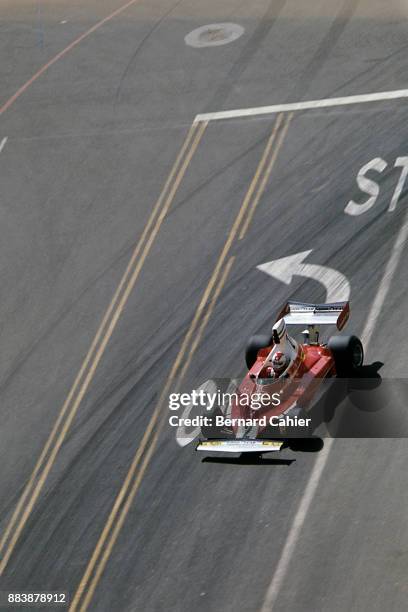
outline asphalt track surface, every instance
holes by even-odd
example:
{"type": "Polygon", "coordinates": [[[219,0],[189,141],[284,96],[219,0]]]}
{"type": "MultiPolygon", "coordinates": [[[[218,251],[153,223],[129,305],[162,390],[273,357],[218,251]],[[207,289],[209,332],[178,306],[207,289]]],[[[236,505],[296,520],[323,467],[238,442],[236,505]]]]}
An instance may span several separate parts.
{"type": "MultiPolygon", "coordinates": [[[[346,275],[352,285],[350,331],[362,333],[407,212],[404,191],[393,214],[386,210],[401,171],[393,168],[396,157],[408,155],[407,103],[394,101],[200,124],[188,132],[197,113],[399,89],[408,86],[407,50],[408,4],[402,1],[358,0],[181,1],[141,0],[106,22],[61,57],[15,100],[0,117],[0,140],[8,137],[0,156],[0,323],[0,461],[1,537],[8,534],[1,551],[1,590],[64,590],[70,594],[72,610],[261,611],[319,453],[283,452],[278,461],[211,462],[176,444],[174,432],[164,421],[160,393],[174,391],[184,366],[182,386],[186,391],[213,377],[243,375],[246,337],[269,327],[272,316],[289,297],[311,301],[325,300],[323,285],[297,276],[289,287],[255,270],[258,264],[312,248],[308,261],[332,267],[346,275]],[[148,235],[136,255],[140,268],[117,318],[99,358],[93,370],[94,354],[85,369],[90,378],[62,440],[59,429],[9,530],[10,522],[128,263],[148,224],[148,235]],[[387,161],[377,202],[367,213],[353,218],[343,212],[350,198],[365,201],[354,180],[360,167],[377,156],[387,161]],[[246,29],[241,39],[224,46],[196,49],[184,45],[184,36],[196,27],[215,22],[236,22],[246,29]],[[268,143],[267,162],[274,160],[241,240],[234,226],[268,143]],[[198,323],[193,319],[223,252],[225,257],[198,323]],[[148,220],[187,137],[188,141],[152,222],[148,220]],[[136,454],[136,466],[128,489],[122,487],[136,454]],[[119,512],[111,511],[120,491],[119,512]],[[179,369],[172,374],[173,365],[180,354],[179,369]],[[157,220],[167,202],[169,210],[157,220]]],[[[273,610],[402,610],[408,607],[407,442],[403,440],[334,440],[281,583],[273,610]]],[[[118,0],[7,2],[1,4],[1,105],[56,54],[121,5],[118,0]]],[[[382,362],[382,377],[407,376],[407,249],[402,250],[367,350],[367,363],[382,362]]]]}

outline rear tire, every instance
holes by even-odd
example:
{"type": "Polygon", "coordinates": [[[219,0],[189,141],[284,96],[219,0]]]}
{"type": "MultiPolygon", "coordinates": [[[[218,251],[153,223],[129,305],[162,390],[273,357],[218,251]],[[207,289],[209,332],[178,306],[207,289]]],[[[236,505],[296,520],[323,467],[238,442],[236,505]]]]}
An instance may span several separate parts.
{"type": "Polygon", "coordinates": [[[364,356],[363,346],[359,338],[355,336],[334,336],[329,339],[328,348],[332,351],[336,367],[337,375],[340,377],[348,377],[354,375],[363,364],[364,356]]]}
{"type": "Polygon", "coordinates": [[[246,364],[249,371],[256,361],[258,352],[262,349],[272,345],[273,343],[272,337],[265,334],[261,335],[255,335],[251,337],[248,343],[245,354],[246,364]]]}

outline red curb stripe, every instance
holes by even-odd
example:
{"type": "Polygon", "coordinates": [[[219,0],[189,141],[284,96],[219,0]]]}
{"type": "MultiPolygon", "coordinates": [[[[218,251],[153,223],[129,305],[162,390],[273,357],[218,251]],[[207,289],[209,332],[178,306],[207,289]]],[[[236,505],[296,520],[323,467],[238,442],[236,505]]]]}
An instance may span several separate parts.
{"type": "Polygon", "coordinates": [[[132,5],[140,0],[131,0],[124,5],[120,7],[110,14],[101,20],[77,38],[44,65],[5,102],[3,106],[0,107],[0,115],[10,108],[19,97],[43,74],[54,64],[87,37],[97,30],[107,22],[124,11],[132,5]]]}

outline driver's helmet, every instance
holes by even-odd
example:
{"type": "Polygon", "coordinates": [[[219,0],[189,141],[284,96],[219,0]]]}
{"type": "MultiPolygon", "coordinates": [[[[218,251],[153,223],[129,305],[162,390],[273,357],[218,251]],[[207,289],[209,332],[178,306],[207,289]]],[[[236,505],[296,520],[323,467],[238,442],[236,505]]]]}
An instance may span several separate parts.
{"type": "Polygon", "coordinates": [[[281,375],[286,368],[287,368],[289,359],[288,358],[283,352],[279,351],[278,351],[273,355],[272,362],[272,367],[275,374],[277,376],[281,375]]]}

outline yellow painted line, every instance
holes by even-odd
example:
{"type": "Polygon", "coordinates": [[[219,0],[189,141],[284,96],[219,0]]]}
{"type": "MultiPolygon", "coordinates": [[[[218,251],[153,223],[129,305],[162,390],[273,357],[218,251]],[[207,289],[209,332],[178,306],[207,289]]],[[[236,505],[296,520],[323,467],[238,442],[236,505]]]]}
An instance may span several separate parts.
{"type": "Polygon", "coordinates": [[[247,192],[244,201],[245,208],[236,228],[238,230],[243,217],[246,212],[251,201],[257,185],[261,176],[275,140],[279,129],[283,120],[283,115],[279,114],[276,120],[271,134],[269,138],[260,162],[258,166],[255,174],[247,192]]]}
{"type": "MultiPolygon", "coordinates": [[[[88,577],[94,572],[93,577],[89,584],[87,592],[80,608],[80,612],[86,611],[92,598],[98,583],[107,563],[130,508],[142,481],[146,470],[157,444],[159,436],[167,419],[162,418],[156,430],[152,441],[144,458],[143,462],[119,515],[118,520],[114,523],[116,515],[111,514],[106,525],[105,538],[101,537],[98,543],[98,554],[93,558],[96,560],[104,546],[103,554],[95,570],[95,562],[89,569],[88,577]],[[106,545],[107,536],[112,528],[112,524],[114,527],[106,545]]],[[[226,281],[235,258],[231,257],[224,270],[200,328],[201,334],[206,326],[226,281]]],[[[78,591],[69,612],[76,610],[77,602],[80,598],[78,591]]],[[[135,468],[130,475],[126,479],[127,483],[131,482],[135,474],[135,468]]],[[[177,384],[181,384],[181,373],[177,384]]],[[[125,491],[121,498],[125,498],[125,491]]]]}
{"type": "MultiPolygon", "coordinates": [[[[70,607],[70,612],[75,612],[78,608],[78,604],[81,597],[86,588],[98,560],[100,556],[110,531],[126,495],[150,437],[159,417],[161,409],[171,387],[179,364],[185,351],[185,341],[181,347],[152,416],[140,443],[121,489],[115,501],[107,521],[89,562],[86,570],[82,578],[70,607]]],[[[220,285],[214,296],[219,294],[228,274],[233,262],[232,257],[221,278],[220,285]]],[[[209,283],[196,312],[202,312],[203,308],[203,301],[208,294],[209,283]]],[[[195,316],[185,337],[185,339],[190,336],[193,328],[196,327],[196,318],[195,316]]]]}
{"type": "Polygon", "coordinates": [[[262,179],[259,185],[255,198],[253,200],[247,216],[246,221],[241,230],[239,238],[241,240],[245,235],[252,220],[255,210],[264,191],[277,158],[281,147],[285,138],[290,124],[293,117],[293,113],[290,113],[287,117],[285,124],[280,134],[278,141],[262,179]]]}
{"type": "MultiPolygon", "coordinates": [[[[268,158],[283,118],[279,114],[261,159],[221,253],[186,334],[153,413],[135,455],[120,491],[116,498],[106,523],[73,599],[69,612],[85,612],[90,602],[113,548],[154,451],[165,420],[159,421],[161,410],[175,379],[181,363],[188,349],[187,360],[181,370],[176,383],[179,387],[200,341],[234,261],[234,257],[230,257],[217,285],[220,272],[232,246],[252,199],[265,167],[267,171],[272,169],[271,161],[266,167],[268,158]],[[158,425],[145,455],[139,471],[136,476],[138,466],[149,443],[151,436],[158,421],[158,425]],[[210,296],[215,286],[215,292],[210,300],[210,296]],[[208,301],[210,306],[205,311],[208,301]],[[193,339],[198,326],[198,332],[193,339]],[[200,324],[201,315],[204,316],[200,324]]],[[[256,191],[259,200],[262,192],[256,191]]],[[[263,190],[267,181],[263,179],[263,190]]]]}
{"type": "MultiPolygon", "coordinates": [[[[222,289],[224,286],[235,258],[235,256],[231,256],[225,267],[224,271],[219,284],[209,304],[209,306],[196,333],[185,362],[179,376],[178,385],[180,385],[191,363],[193,357],[199,345],[204,332],[206,328],[215,306],[222,289]]],[[[177,387],[174,392],[177,392],[177,387]]]]}
{"type": "Polygon", "coordinates": [[[191,127],[158,200],[152,212],[115,293],[99,327],[83,363],[37,463],[12,516],[0,543],[0,552],[8,544],[0,563],[0,575],[4,572],[13,550],[24,527],[49,473],[70,426],[76,414],[82,399],[87,390],[104,351],[143,266],[154,240],[157,235],[187,168],[208,124],[195,123],[191,127]],[[80,383],[92,359],[93,359],[85,378],[58,436],[57,434],[80,383]],[[52,445],[54,445],[47,461],[40,475],[40,472],[52,445]],[[121,292],[122,296],[118,303],[121,292]]]}
{"type": "Polygon", "coordinates": [[[184,155],[198,124],[193,124],[190,129],[182,148],[156,204],[150,216],[140,239],[134,250],[126,269],[102,320],[85,358],[75,380],[63,405],[58,418],[50,434],[19,501],[4,533],[0,541],[0,555],[22,509],[38,474],[51,446],[54,442],[59,428],[71,401],[90,361],[104,329],[120,294],[127,280],[136,259],[139,254],[146,237],[162,204],[163,199],[173,179],[181,160],[184,155]]]}

